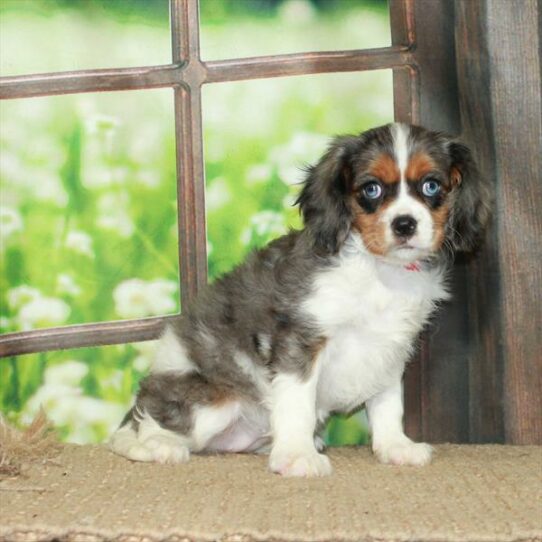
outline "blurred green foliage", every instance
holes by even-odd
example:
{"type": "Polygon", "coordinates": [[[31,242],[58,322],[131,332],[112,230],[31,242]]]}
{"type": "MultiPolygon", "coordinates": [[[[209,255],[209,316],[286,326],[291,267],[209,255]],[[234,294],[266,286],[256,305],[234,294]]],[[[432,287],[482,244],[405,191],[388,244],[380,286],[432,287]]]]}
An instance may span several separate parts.
{"type": "MultiPolygon", "coordinates": [[[[74,95],[0,102],[0,329],[5,332],[59,325],[175,313],[179,310],[173,98],[170,89],[74,95]]],[[[240,262],[251,249],[301,224],[297,212],[291,205],[299,188],[303,166],[316,160],[333,134],[359,131],[392,120],[392,88],[390,71],[296,77],[209,85],[203,88],[203,107],[209,271],[211,280],[240,262]]],[[[0,66],[2,74],[93,67],[140,65],[168,62],[170,41],[166,1],[46,0],[3,0],[0,4],[0,66]]],[[[15,423],[26,423],[42,403],[66,441],[101,442],[119,421],[152,358],[153,342],[22,356],[0,361],[0,409],[15,423]]],[[[367,47],[389,43],[388,19],[381,2],[234,1],[202,0],[202,47],[205,56],[269,54],[282,50],[318,50],[327,45],[367,47]]],[[[326,432],[329,444],[365,442],[367,429],[358,417],[332,419],[326,432]]]]}

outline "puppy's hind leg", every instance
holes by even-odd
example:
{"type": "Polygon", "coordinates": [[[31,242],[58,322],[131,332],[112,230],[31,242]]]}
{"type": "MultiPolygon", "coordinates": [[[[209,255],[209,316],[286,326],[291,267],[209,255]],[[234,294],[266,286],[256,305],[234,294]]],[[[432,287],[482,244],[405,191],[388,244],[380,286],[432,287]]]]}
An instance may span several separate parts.
{"type": "Polygon", "coordinates": [[[135,407],[128,412],[120,426],[111,437],[108,444],[112,451],[134,461],[169,463],[183,462],[189,460],[189,448],[186,444],[186,439],[182,436],[163,428],[146,413],[142,415],[136,412],[135,407]]]}
{"type": "Polygon", "coordinates": [[[133,408],[126,414],[119,427],[110,438],[108,442],[108,447],[114,452],[130,459],[142,461],[151,461],[152,459],[149,452],[142,448],[137,438],[137,430],[134,426],[134,422],[132,418],[133,414],[133,408]]]}
{"type": "Polygon", "coordinates": [[[111,440],[110,445],[112,450],[133,460],[166,463],[177,463],[187,461],[191,451],[197,452],[205,450],[208,443],[217,435],[226,429],[240,417],[241,405],[225,390],[210,383],[198,373],[182,374],[170,371],[150,375],[142,381],[135,405],[127,417],[130,420],[117,431],[111,440]]]}

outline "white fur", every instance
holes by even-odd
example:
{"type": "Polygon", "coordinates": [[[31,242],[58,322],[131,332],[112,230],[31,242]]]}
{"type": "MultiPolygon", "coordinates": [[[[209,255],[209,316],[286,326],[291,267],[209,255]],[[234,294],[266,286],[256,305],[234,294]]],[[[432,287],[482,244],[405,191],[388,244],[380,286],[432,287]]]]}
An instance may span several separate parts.
{"type": "Polygon", "coordinates": [[[224,430],[212,437],[205,446],[206,450],[221,452],[256,452],[267,451],[271,440],[269,424],[269,412],[259,405],[242,404],[239,417],[224,430]]]}
{"type": "Polygon", "coordinates": [[[269,375],[267,369],[256,363],[246,354],[240,351],[237,351],[234,357],[235,363],[248,378],[255,384],[259,391],[263,396],[267,396],[269,392],[269,375]]]}
{"type": "Polygon", "coordinates": [[[393,139],[395,156],[400,172],[400,180],[405,181],[405,174],[408,163],[409,148],[408,143],[409,128],[407,125],[400,123],[394,123],[391,128],[391,131],[393,139]]]}
{"type": "Polygon", "coordinates": [[[400,180],[398,197],[383,213],[381,219],[385,225],[385,239],[388,246],[393,247],[395,236],[392,230],[391,225],[394,219],[402,215],[409,215],[417,221],[416,233],[408,240],[408,248],[400,247],[392,252],[398,259],[410,261],[425,257],[432,249],[434,233],[433,220],[430,212],[424,204],[408,194],[406,172],[410,150],[408,142],[409,127],[403,124],[394,123],[391,130],[393,139],[395,156],[400,172],[400,180]]]}
{"type": "Polygon", "coordinates": [[[328,458],[318,452],[315,446],[314,435],[316,427],[316,390],[318,381],[320,361],[316,360],[310,376],[305,380],[301,380],[298,375],[288,374],[280,374],[273,380],[270,399],[271,415],[271,423],[273,442],[269,462],[270,469],[285,476],[321,476],[330,474],[332,469],[328,458]]]}
{"type": "Polygon", "coordinates": [[[188,354],[182,342],[177,337],[175,333],[170,327],[167,327],[160,340],[154,357],[154,361],[150,371],[156,373],[172,371],[183,374],[195,371],[196,368],[190,359],[188,354]]]}
{"type": "Polygon", "coordinates": [[[383,460],[397,463],[422,464],[430,457],[425,446],[411,446],[401,427],[402,409],[395,404],[402,399],[397,393],[397,387],[412,349],[413,341],[430,315],[437,302],[448,297],[444,284],[443,272],[439,269],[424,269],[412,272],[400,265],[381,262],[365,250],[359,238],[352,233],[336,260],[336,265],[322,271],[315,279],[312,292],[301,307],[328,338],[320,357],[322,364],[317,388],[316,407],[322,417],[333,411],[348,411],[381,395],[391,388],[396,391],[388,407],[374,409],[372,427],[393,426],[386,438],[378,438],[377,454],[383,460]]]}
{"type": "Polygon", "coordinates": [[[396,382],[380,393],[376,394],[367,401],[367,411],[372,434],[372,444],[373,450],[381,462],[402,465],[412,465],[419,466],[427,464],[431,460],[432,447],[424,443],[414,443],[404,434],[402,426],[403,408],[402,389],[400,377],[396,382]]]}
{"type": "Polygon", "coordinates": [[[205,449],[212,439],[225,431],[235,423],[241,417],[241,404],[237,401],[231,401],[219,406],[195,406],[193,415],[194,417],[194,427],[191,433],[191,449],[198,451],[205,449]]]}
{"type": "MultiPolygon", "coordinates": [[[[348,411],[366,402],[373,435],[373,449],[380,460],[387,463],[421,465],[430,461],[431,449],[428,445],[412,443],[401,430],[403,412],[400,380],[414,340],[438,302],[447,298],[443,270],[424,266],[418,271],[409,271],[400,263],[388,263],[368,252],[358,234],[352,232],[333,263],[315,276],[311,292],[299,308],[308,320],[316,324],[327,341],[315,361],[310,375],[303,379],[294,374],[279,373],[269,382],[269,375],[245,354],[237,351],[234,361],[256,384],[263,398],[262,405],[230,401],[221,405],[194,407],[193,431],[186,437],[162,428],[143,411],[134,414],[139,424],[137,434],[129,423],[117,431],[111,440],[112,450],[134,460],[168,462],[187,461],[190,451],[230,451],[235,452],[263,450],[272,438],[272,446],[269,462],[270,469],[286,476],[320,476],[332,473],[329,459],[315,448],[315,432],[317,421],[323,421],[331,411],[348,411]]],[[[166,330],[157,353],[154,371],[174,370],[184,372],[195,370],[177,336],[166,330]]]]}
{"type": "Polygon", "coordinates": [[[178,463],[187,461],[189,457],[189,443],[185,437],[163,428],[147,413],[139,415],[139,427],[137,432],[128,424],[122,427],[114,433],[109,442],[109,446],[114,452],[136,461],[153,461],[161,463],[178,463]]]}

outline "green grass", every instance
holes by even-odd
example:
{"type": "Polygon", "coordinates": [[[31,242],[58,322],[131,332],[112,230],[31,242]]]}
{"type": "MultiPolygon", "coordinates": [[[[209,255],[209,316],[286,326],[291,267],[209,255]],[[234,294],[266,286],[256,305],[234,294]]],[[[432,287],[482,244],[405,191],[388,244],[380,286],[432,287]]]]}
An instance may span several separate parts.
{"type": "MultiPolygon", "coordinates": [[[[172,91],[163,90],[73,95],[0,102],[0,207],[1,211],[0,324],[1,332],[173,313],[179,308],[176,213],[174,117],[172,91]]],[[[203,107],[209,266],[210,280],[231,269],[251,250],[301,223],[291,204],[299,188],[303,166],[316,160],[333,134],[359,131],[392,120],[391,71],[311,76],[210,85],[203,88],[203,107]]],[[[151,361],[153,343],[138,344],[45,353],[0,360],[0,410],[15,423],[26,423],[42,403],[66,441],[101,442],[117,424],[151,361]]],[[[100,10],[61,9],[57,7],[27,14],[21,9],[7,9],[0,20],[0,67],[2,75],[90,67],[125,66],[168,62],[168,26],[154,19],[147,26],[138,18],[123,19],[100,10]]],[[[229,56],[330,48],[384,45],[389,38],[384,11],[371,3],[369,11],[360,10],[357,3],[344,2],[336,12],[310,10],[310,4],[294,3],[307,13],[294,17],[281,7],[264,17],[252,13],[210,18],[207,7],[202,10],[204,55],[229,56]],[[299,16],[306,17],[300,31],[299,16]]],[[[365,442],[367,432],[359,417],[333,419],[327,430],[327,441],[334,444],[365,442]]]]}

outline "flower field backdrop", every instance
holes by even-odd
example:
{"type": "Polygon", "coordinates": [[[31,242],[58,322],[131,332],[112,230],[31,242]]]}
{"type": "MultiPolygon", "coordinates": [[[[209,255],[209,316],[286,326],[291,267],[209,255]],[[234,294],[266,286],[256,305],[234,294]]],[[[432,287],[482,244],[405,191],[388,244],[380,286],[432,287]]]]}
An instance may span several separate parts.
{"type": "MultiPolygon", "coordinates": [[[[72,95],[0,102],[0,327],[3,332],[175,313],[179,311],[173,101],[171,89],[72,95]]],[[[209,268],[210,281],[233,267],[252,249],[301,224],[293,205],[305,165],[317,159],[333,134],[358,132],[393,119],[391,71],[366,73],[335,74],[207,85],[203,90],[203,104],[209,268]]],[[[0,0],[0,73],[8,75],[77,69],[163,64],[171,61],[167,2],[163,0],[0,0]]],[[[15,424],[26,424],[42,404],[64,440],[81,443],[103,441],[118,424],[152,359],[153,342],[28,355],[0,360],[0,411],[15,424]]],[[[211,59],[316,50],[376,47],[390,44],[387,4],[379,0],[201,0],[202,58],[211,59]]],[[[361,416],[332,419],[326,433],[330,444],[365,442],[366,433],[361,416]]]]}

